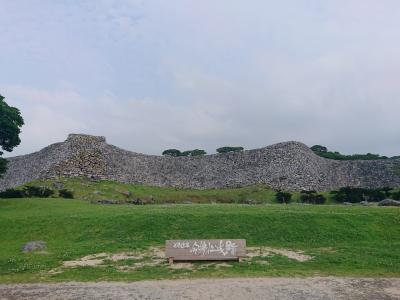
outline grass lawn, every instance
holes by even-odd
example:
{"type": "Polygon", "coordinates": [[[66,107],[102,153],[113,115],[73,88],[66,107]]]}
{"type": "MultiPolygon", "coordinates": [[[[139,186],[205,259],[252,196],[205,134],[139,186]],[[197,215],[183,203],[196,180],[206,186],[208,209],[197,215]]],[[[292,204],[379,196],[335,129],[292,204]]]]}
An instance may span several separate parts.
{"type": "Polygon", "coordinates": [[[306,276],[319,275],[400,277],[400,208],[326,205],[322,206],[300,205],[296,204],[286,205],[195,204],[189,205],[170,204],[137,206],[131,205],[100,205],[81,200],[48,199],[10,199],[0,200],[0,282],[78,281],[132,280],[175,278],[254,276],[306,276]],[[303,251],[314,258],[308,261],[300,262],[278,254],[258,259],[254,258],[239,264],[233,261],[225,268],[196,262],[193,269],[169,269],[167,262],[154,266],[146,266],[128,271],[122,271],[118,268],[121,264],[130,265],[135,263],[134,258],[123,261],[108,261],[101,267],[81,267],[64,269],[60,272],[53,272],[62,266],[63,262],[102,252],[115,253],[163,246],[166,239],[194,239],[245,238],[249,247],[265,246],[303,251]],[[47,243],[47,253],[21,253],[24,242],[42,240],[47,243]]]}
{"type": "MultiPolygon", "coordinates": [[[[145,201],[151,199],[157,204],[172,203],[183,203],[187,202],[194,203],[246,203],[250,202],[255,203],[276,203],[276,191],[263,184],[237,188],[217,189],[205,189],[201,190],[191,189],[184,189],[168,187],[158,187],[136,184],[126,184],[115,181],[98,180],[92,180],[85,178],[60,178],[58,179],[51,179],[34,181],[26,185],[33,186],[44,186],[54,189],[54,183],[62,184],[67,189],[73,192],[75,198],[92,201],[110,199],[123,201],[134,198],[139,198],[145,201]],[[130,195],[126,196],[127,191],[130,195]]],[[[300,202],[300,192],[292,192],[292,202],[300,202]]],[[[333,202],[331,196],[327,191],[322,193],[326,198],[328,204],[333,202]]]]}

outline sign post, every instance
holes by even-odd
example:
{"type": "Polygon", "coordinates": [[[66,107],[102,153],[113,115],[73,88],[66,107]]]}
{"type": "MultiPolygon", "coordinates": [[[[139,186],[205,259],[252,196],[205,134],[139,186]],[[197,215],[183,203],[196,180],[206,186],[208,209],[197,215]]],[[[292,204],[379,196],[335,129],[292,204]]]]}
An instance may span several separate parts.
{"type": "Polygon", "coordinates": [[[203,260],[207,261],[216,260],[237,260],[240,262],[242,258],[246,256],[246,240],[240,239],[230,240],[225,239],[221,240],[166,240],[166,255],[171,265],[175,261],[186,261],[203,260]]]}

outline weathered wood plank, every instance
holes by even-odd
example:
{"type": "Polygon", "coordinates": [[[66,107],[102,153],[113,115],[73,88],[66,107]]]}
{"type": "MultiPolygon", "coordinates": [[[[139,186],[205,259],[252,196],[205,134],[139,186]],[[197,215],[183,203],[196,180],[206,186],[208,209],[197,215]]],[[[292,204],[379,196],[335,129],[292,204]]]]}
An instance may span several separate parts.
{"type": "Polygon", "coordinates": [[[205,260],[238,260],[242,257],[246,257],[246,241],[242,239],[229,240],[226,239],[222,240],[166,240],[166,257],[170,259],[178,261],[205,260]]]}

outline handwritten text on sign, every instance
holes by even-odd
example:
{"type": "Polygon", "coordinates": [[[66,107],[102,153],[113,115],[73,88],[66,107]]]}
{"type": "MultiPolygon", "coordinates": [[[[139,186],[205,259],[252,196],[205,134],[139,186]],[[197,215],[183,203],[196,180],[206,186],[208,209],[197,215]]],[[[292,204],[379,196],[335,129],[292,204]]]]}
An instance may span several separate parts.
{"type": "Polygon", "coordinates": [[[245,251],[246,244],[245,240],[168,240],[166,243],[166,256],[175,260],[226,260],[237,259],[246,256],[246,249],[245,251]]]}

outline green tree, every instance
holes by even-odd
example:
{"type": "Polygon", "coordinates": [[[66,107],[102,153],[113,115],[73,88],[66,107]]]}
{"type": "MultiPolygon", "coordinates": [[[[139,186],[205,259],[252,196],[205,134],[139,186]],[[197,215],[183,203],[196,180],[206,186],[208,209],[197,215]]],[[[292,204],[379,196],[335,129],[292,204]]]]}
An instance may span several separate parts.
{"type": "MultiPolygon", "coordinates": [[[[19,110],[17,108],[9,106],[5,101],[3,96],[0,94],[0,145],[1,149],[5,151],[10,152],[17,146],[19,145],[21,141],[19,137],[21,130],[22,125],[24,125],[24,122],[19,110]]],[[[0,176],[6,172],[7,168],[7,160],[1,157],[4,151],[0,151],[0,176]]]]}
{"type": "Polygon", "coordinates": [[[278,203],[286,204],[290,202],[292,197],[292,194],[288,192],[281,191],[277,191],[276,195],[275,196],[278,203]]]}
{"type": "Polygon", "coordinates": [[[326,153],[328,151],[327,147],[319,145],[315,145],[311,147],[311,150],[315,152],[319,152],[326,153]]]}
{"type": "Polygon", "coordinates": [[[190,154],[190,156],[198,156],[205,155],[207,154],[205,150],[199,149],[194,149],[196,150],[192,150],[190,154]]]}
{"type": "Polygon", "coordinates": [[[181,156],[181,151],[176,149],[168,149],[164,151],[163,150],[162,155],[166,155],[176,157],[181,156]]]}
{"type": "Polygon", "coordinates": [[[326,200],[325,196],[321,194],[317,194],[317,192],[312,190],[310,191],[302,190],[304,191],[301,191],[300,199],[302,203],[319,204],[323,204],[327,201],[326,200]]]}
{"type": "Polygon", "coordinates": [[[192,151],[191,150],[188,150],[181,152],[179,156],[185,156],[183,157],[191,156],[192,151]]]}
{"type": "Polygon", "coordinates": [[[224,153],[231,152],[242,151],[245,149],[242,147],[238,147],[227,146],[223,147],[216,149],[217,153],[224,153]]]}

